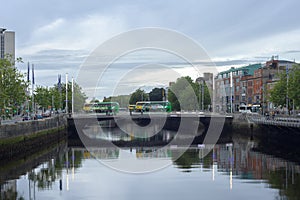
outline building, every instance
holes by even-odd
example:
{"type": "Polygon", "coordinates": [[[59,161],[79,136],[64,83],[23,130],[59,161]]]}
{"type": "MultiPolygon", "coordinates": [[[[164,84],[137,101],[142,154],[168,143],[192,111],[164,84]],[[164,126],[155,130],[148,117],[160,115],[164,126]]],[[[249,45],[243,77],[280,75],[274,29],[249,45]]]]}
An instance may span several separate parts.
{"type": "Polygon", "coordinates": [[[263,105],[263,111],[267,112],[268,111],[275,109],[274,105],[273,103],[268,101],[269,93],[269,91],[273,89],[274,86],[279,79],[278,73],[288,73],[288,70],[292,68],[294,64],[296,64],[297,63],[291,61],[274,59],[274,57],[269,61],[267,61],[263,67],[262,72],[262,91],[263,101],[262,99],[263,105]]]}
{"type": "Polygon", "coordinates": [[[6,29],[2,28],[0,28],[0,59],[6,58],[5,57],[6,55],[10,55],[13,62],[15,59],[15,32],[11,31],[7,31],[6,29]]]}
{"type": "MultiPolygon", "coordinates": [[[[213,73],[205,72],[207,73],[203,73],[203,77],[198,77],[195,81],[201,85],[204,85],[204,83],[207,87],[210,95],[211,101],[207,108],[208,110],[212,111],[214,104],[214,100],[213,83],[214,79],[213,78],[213,73]]],[[[201,87],[199,93],[202,94],[200,99],[199,100],[201,110],[204,110],[204,100],[205,102],[204,95],[204,87],[201,87]]]]}
{"type": "Polygon", "coordinates": [[[252,64],[244,67],[236,68],[232,67],[231,69],[221,72],[215,77],[215,94],[216,112],[234,112],[238,111],[240,105],[251,103],[253,102],[253,81],[248,81],[249,79],[253,79],[254,73],[255,71],[263,66],[260,64],[252,64]]]}
{"type": "Polygon", "coordinates": [[[272,56],[272,59],[263,64],[254,64],[238,68],[233,67],[230,69],[219,73],[215,78],[215,90],[216,112],[237,112],[240,105],[246,105],[250,106],[255,107],[263,114],[269,111],[274,109],[274,105],[268,101],[269,97],[269,92],[274,86],[279,79],[278,74],[283,72],[288,74],[288,70],[293,67],[294,62],[283,60],[274,59],[272,56]]]}

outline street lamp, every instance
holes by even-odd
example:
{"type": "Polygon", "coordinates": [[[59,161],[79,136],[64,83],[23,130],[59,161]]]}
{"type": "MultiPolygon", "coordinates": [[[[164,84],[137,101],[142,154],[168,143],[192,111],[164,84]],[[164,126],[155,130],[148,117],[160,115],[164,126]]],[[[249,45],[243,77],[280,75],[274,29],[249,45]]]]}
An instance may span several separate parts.
{"type": "Polygon", "coordinates": [[[201,99],[201,111],[205,110],[204,109],[204,87],[205,79],[202,77],[198,77],[196,80],[197,83],[198,81],[199,85],[199,104],[200,102],[200,97],[201,99]],[[201,89],[200,87],[201,85],[201,89]],[[201,92],[201,96],[200,94],[201,92]]]}

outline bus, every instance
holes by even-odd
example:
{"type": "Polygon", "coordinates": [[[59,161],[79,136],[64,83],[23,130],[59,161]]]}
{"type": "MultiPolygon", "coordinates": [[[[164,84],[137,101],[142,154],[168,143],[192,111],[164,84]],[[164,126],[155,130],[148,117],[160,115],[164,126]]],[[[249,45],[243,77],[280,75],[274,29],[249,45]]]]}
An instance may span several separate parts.
{"type": "Polygon", "coordinates": [[[145,101],[143,102],[137,102],[136,105],[135,110],[138,112],[171,112],[172,110],[171,103],[167,101],[145,101]]]}
{"type": "Polygon", "coordinates": [[[143,108],[145,104],[150,103],[149,101],[140,101],[136,102],[135,110],[136,112],[140,112],[144,111],[143,108]]]}
{"type": "Polygon", "coordinates": [[[87,112],[91,112],[91,108],[93,104],[89,103],[85,103],[83,107],[83,111],[89,113],[87,112]]]}
{"type": "Polygon", "coordinates": [[[118,113],[119,111],[119,103],[117,102],[101,102],[97,103],[94,103],[91,108],[91,111],[97,113],[105,113],[107,115],[114,115],[118,113]]]}
{"type": "Polygon", "coordinates": [[[242,105],[240,105],[239,108],[239,112],[242,113],[251,113],[252,111],[252,106],[242,105]]]}

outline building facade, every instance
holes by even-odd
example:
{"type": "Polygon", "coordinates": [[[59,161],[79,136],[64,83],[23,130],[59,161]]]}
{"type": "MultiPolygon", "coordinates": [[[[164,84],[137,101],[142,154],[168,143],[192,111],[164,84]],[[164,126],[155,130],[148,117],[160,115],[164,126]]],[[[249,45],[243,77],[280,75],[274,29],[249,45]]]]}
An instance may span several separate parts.
{"type": "Polygon", "coordinates": [[[272,59],[263,64],[254,64],[238,68],[233,68],[219,73],[215,78],[216,112],[236,112],[239,110],[239,106],[244,105],[255,107],[262,113],[270,111],[274,109],[274,105],[268,101],[269,97],[269,92],[274,86],[279,79],[278,73],[288,73],[288,70],[292,68],[295,63],[290,61],[274,59],[272,56],[272,59]]]}
{"type": "Polygon", "coordinates": [[[6,29],[2,28],[0,28],[0,59],[2,59],[6,57],[4,56],[10,55],[13,62],[15,59],[15,32],[11,31],[7,31],[6,29]]]}
{"type": "Polygon", "coordinates": [[[272,58],[269,62],[268,60],[263,67],[262,74],[262,94],[264,98],[263,99],[263,111],[266,112],[274,110],[275,108],[274,104],[272,102],[268,101],[270,95],[269,91],[273,89],[274,85],[279,81],[279,77],[278,74],[281,73],[288,73],[289,69],[291,69],[295,63],[295,62],[284,60],[280,60],[272,58]]]}
{"type": "Polygon", "coordinates": [[[240,105],[251,103],[253,102],[253,81],[249,81],[253,76],[255,70],[261,68],[261,64],[252,64],[244,67],[236,68],[232,67],[231,69],[221,72],[215,77],[215,94],[216,112],[234,112],[238,111],[240,105]]]}

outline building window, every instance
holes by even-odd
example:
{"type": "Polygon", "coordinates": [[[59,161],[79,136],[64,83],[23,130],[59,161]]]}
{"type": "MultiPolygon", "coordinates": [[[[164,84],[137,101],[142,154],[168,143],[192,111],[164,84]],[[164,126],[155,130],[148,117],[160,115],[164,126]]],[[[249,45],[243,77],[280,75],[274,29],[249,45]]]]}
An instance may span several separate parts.
{"type": "Polygon", "coordinates": [[[239,86],[236,86],[235,91],[238,92],[239,92],[239,86]]]}
{"type": "Polygon", "coordinates": [[[239,101],[239,96],[237,94],[235,97],[235,101],[239,101]]]}

